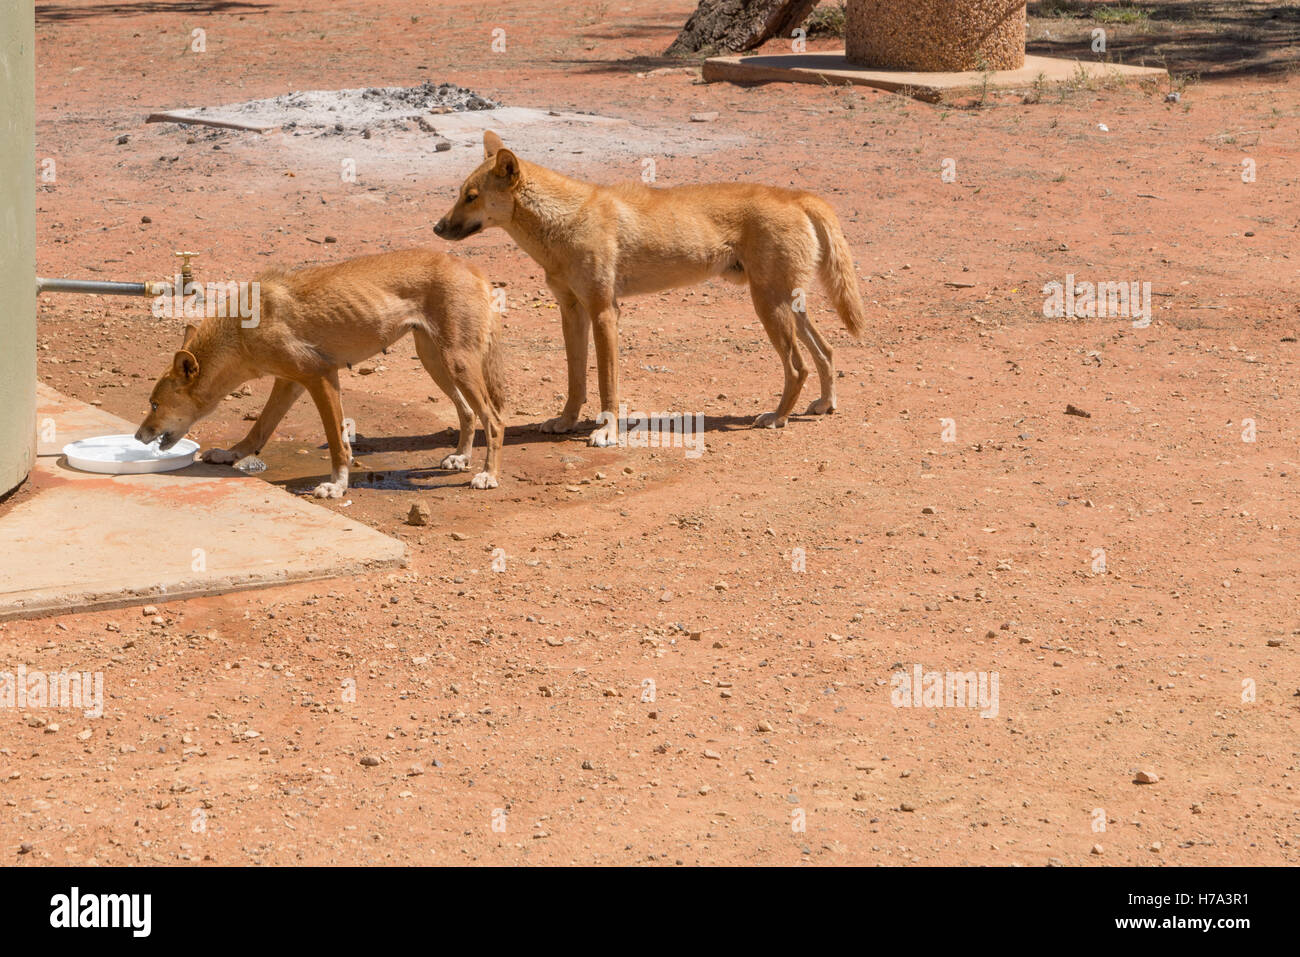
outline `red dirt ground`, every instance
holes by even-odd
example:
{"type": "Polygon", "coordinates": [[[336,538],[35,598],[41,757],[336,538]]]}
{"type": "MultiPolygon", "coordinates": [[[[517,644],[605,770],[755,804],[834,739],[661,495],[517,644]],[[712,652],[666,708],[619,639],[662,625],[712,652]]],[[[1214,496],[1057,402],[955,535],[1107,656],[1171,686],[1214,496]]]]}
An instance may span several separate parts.
{"type": "MultiPolygon", "coordinates": [[[[454,412],[418,366],[410,340],[343,381],[364,483],[332,507],[408,542],[405,571],[165,605],[0,625],[0,662],[105,672],[105,717],[58,711],[0,713],[0,849],[12,863],[394,863],[1271,864],[1300,862],[1297,496],[1297,381],[1300,85],[1288,71],[1128,88],[1086,88],[936,106],[856,89],[703,85],[659,57],[695,3],[448,2],[191,3],[55,4],[38,7],[38,158],[56,159],[57,181],[38,185],[40,274],[139,280],[168,274],[173,249],[197,249],[199,278],[247,278],[268,264],[294,265],[425,243],[477,155],[466,149],[365,168],[357,185],[289,138],[143,124],[149,111],[307,90],[454,81],[513,106],[591,110],[637,123],[637,149],[585,143],[530,158],[605,182],[639,176],[642,139],[695,143],[655,157],[660,185],[739,179],[814,189],[840,211],[871,312],[867,336],[851,341],[818,292],[810,310],[836,348],[841,410],[773,432],[747,427],[777,396],[780,369],[742,290],[721,283],[628,301],[622,313],[623,391],[633,408],[704,412],[709,452],[693,461],[677,450],[597,449],[535,429],[561,405],[564,373],[558,316],[537,267],[498,230],[454,247],[507,288],[511,394],[502,488],[480,493],[435,466],[450,445],[454,412]],[[1044,319],[1042,286],[1066,278],[1152,282],[1156,311],[1149,329],[1121,319],[1044,319]],[[912,668],[999,673],[999,713],[892,707],[890,677],[912,668]],[[427,528],[402,523],[417,500],[433,511],[427,528]],[[191,28],[207,30],[207,53],[189,52],[191,28]],[[493,28],[507,30],[507,53],[489,51],[493,28]]],[[[139,301],[47,296],[40,304],[40,376],[57,389],[135,420],[181,333],[139,301]]],[[[302,489],[326,463],[319,419],[300,402],[269,450],[267,480],[302,489]]],[[[269,389],[259,382],[192,433],[207,446],[239,437],[269,389]]]]}

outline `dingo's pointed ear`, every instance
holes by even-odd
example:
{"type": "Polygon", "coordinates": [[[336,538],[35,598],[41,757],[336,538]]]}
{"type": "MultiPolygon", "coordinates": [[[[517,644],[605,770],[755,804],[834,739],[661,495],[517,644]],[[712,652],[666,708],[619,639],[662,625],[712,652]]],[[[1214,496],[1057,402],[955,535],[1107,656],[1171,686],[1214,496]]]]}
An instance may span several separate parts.
{"type": "Polygon", "coordinates": [[[503,142],[499,136],[494,132],[489,130],[484,132],[484,150],[485,158],[490,159],[500,150],[503,148],[503,142]]]}
{"type": "Polygon", "coordinates": [[[198,331],[197,327],[192,324],[187,324],[184,331],[182,349],[188,350],[198,331]]]}
{"type": "Polygon", "coordinates": [[[175,353],[173,364],[173,370],[177,376],[187,383],[197,377],[199,370],[199,363],[196,357],[190,352],[184,349],[175,353]]]}
{"type": "Polygon", "coordinates": [[[494,171],[496,175],[504,178],[512,185],[518,180],[520,173],[520,163],[516,155],[508,149],[502,148],[496,152],[494,171]]]}

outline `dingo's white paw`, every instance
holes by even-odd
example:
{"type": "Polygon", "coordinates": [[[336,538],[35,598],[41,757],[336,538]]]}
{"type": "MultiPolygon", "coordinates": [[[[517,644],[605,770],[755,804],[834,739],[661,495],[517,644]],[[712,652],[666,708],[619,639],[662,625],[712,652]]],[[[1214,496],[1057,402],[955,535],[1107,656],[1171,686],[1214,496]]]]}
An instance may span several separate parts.
{"type": "Polygon", "coordinates": [[[475,475],[471,481],[471,487],[477,489],[491,489],[500,487],[496,476],[485,471],[475,475]]]}
{"type": "Polygon", "coordinates": [[[821,415],[835,413],[837,406],[834,397],[828,399],[824,398],[820,398],[812,402],[808,408],[806,414],[811,415],[821,415]]]}
{"type": "Polygon", "coordinates": [[[577,416],[571,417],[563,415],[544,421],[540,427],[542,432],[547,433],[559,434],[571,432],[575,427],[577,423],[577,416]]]}
{"type": "Polygon", "coordinates": [[[775,412],[770,413],[763,413],[756,418],[753,424],[753,428],[760,428],[773,429],[784,428],[787,422],[787,418],[778,418],[775,412]]]}
{"type": "Polygon", "coordinates": [[[453,453],[446,456],[441,462],[439,467],[443,469],[459,471],[467,471],[470,467],[470,456],[453,453]]]}
{"type": "Polygon", "coordinates": [[[347,488],[347,484],[340,482],[326,482],[318,485],[313,491],[313,497],[323,499],[342,498],[347,488]]]}
{"type": "Polygon", "coordinates": [[[618,445],[618,427],[616,422],[611,421],[593,431],[588,438],[588,445],[599,447],[609,447],[618,445]]]}
{"type": "Polygon", "coordinates": [[[243,458],[236,453],[230,450],[214,448],[206,449],[202,454],[201,459],[204,463],[219,464],[233,464],[243,458]]]}

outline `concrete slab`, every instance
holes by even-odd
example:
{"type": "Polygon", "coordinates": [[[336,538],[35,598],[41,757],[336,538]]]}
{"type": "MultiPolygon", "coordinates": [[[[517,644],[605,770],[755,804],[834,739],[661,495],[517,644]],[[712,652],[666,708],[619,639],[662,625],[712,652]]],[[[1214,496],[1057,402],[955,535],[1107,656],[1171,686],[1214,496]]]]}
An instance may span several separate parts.
{"type": "Polygon", "coordinates": [[[85,436],[134,431],[136,425],[39,386],[37,417],[40,457],[29,481],[34,493],[0,516],[0,620],[117,607],[355,574],[405,563],[405,546],[399,541],[255,478],[221,467],[197,464],[175,472],[152,475],[114,476],[80,472],[67,467],[59,451],[64,444],[85,436]]]}
{"type": "Polygon", "coordinates": [[[946,95],[979,91],[987,87],[991,89],[1030,89],[1038,82],[1055,85],[1078,80],[1121,82],[1167,77],[1165,69],[1032,56],[1027,56],[1024,68],[1012,71],[936,73],[865,69],[849,62],[842,51],[835,52],[749,56],[724,56],[709,58],[703,63],[702,76],[708,82],[725,81],[740,83],[792,82],[838,85],[847,83],[903,93],[929,101],[938,101],[946,95]]]}

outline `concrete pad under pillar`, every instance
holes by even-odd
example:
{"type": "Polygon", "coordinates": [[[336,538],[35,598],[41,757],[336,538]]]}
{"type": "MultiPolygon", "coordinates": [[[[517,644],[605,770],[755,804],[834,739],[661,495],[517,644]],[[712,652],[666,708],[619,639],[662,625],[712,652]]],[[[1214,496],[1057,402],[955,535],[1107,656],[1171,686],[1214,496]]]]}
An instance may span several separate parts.
{"type": "Polygon", "coordinates": [[[92,435],[135,432],[135,425],[38,385],[37,424],[45,439],[29,481],[32,492],[0,516],[0,620],[142,604],[286,583],[331,578],[405,564],[405,546],[397,540],[258,479],[225,467],[198,464],[170,473],[116,476],[81,472],[67,467],[59,451],[65,443],[92,435]]]}
{"type": "Polygon", "coordinates": [[[842,51],[819,53],[712,57],[703,62],[702,77],[708,82],[724,81],[743,83],[791,82],[838,85],[848,83],[908,94],[920,99],[937,102],[947,95],[977,92],[987,89],[1030,89],[1040,81],[1050,86],[1081,80],[1104,82],[1127,82],[1168,77],[1165,69],[1034,56],[1027,56],[1024,68],[1009,71],[939,73],[868,69],[849,62],[842,51]]]}

